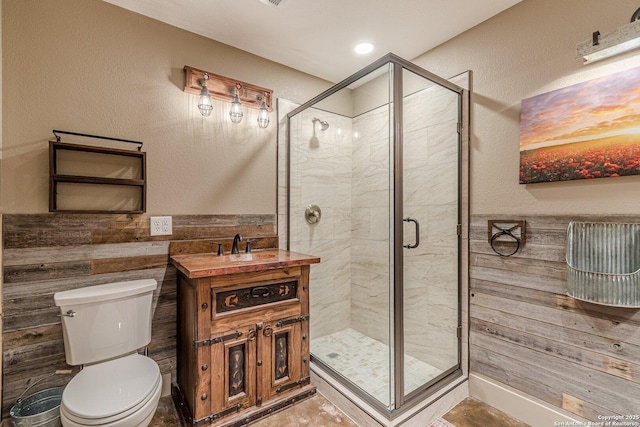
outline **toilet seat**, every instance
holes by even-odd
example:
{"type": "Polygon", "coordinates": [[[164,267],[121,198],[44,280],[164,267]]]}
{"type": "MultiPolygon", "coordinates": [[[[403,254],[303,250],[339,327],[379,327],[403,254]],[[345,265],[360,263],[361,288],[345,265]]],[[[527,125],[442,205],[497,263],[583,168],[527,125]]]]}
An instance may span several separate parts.
{"type": "Polygon", "coordinates": [[[125,418],[113,420],[116,416],[109,420],[105,419],[93,419],[91,420],[78,418],[66,412],[64,405],[60,405],[60,418],[61,422],[64,427],[86,427],[90,426],[111,427],[147,427],[155,414],[160,396],[162,387],[158,387],[156,393],[152,396],[150,400],[140,407],[136,407],[134,411],[127,411],[127,415],[121,414],[120,416],[125,418]]]}
{"type": "Polygon", "coordinates": [[[162,380],[158,365],[150,358],[136,354],[86,367],[72,379],[66,387],[63,393],[60,411],[65,426],[95,426],[100,425],[119,426],[134,426],[143,421],[155,412],[162,388],[162,380]]]}

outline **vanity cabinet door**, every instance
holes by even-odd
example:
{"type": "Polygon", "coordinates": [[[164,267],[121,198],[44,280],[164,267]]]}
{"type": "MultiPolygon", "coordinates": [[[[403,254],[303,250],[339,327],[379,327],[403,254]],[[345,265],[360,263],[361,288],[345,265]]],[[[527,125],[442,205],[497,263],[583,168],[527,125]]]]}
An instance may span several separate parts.
{"type": "Polygon", "coordinates": [[[264,325],[258,337],[259,352],[258,369],[260,389],[258,400],[267,400],[278,396],[285,392],[309,383],[308,370],[308,357],[303,350],[302,342],[307,340],[307,336],[303,341],[303,325],[309,322],[305,320],[282,325],[280,321],[264,325]]]}
{"type": "Polygon", "coordinates": [[[257,383],[256,378],[256,368],[257,352],[255,323],[229,332],[222,337],[237,335],[240,331],[241,336],[224,340],[211,345],[211,398],[212,418],[216,420],[228,415],[236,414],[241,410],[254,406],[256,402],[257,383]]]}

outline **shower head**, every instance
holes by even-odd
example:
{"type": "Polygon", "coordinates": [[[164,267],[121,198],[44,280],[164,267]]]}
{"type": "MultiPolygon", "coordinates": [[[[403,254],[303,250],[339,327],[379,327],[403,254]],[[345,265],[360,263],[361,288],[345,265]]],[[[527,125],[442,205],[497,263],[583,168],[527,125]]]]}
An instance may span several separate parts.
{"type": "Polygon", "coordinates": [[[321,120],[317,118],[313,118],[312,123],[313,121],[314,126],[316,126],[320,131],[324,131],[329,128],[329,123],[326,121],[321,120]]]}

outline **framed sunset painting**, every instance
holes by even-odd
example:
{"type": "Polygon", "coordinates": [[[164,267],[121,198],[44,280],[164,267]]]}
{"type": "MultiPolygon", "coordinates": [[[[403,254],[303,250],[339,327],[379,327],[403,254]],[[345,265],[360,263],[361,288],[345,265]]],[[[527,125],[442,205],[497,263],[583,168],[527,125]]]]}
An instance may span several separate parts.
{"type": "Polygon", "coordinates": [[[631,69],[522,100],[520,128],[520,163],[519,180],[520,184],[635,175],[640,175],[640,67],[631,69]]]}

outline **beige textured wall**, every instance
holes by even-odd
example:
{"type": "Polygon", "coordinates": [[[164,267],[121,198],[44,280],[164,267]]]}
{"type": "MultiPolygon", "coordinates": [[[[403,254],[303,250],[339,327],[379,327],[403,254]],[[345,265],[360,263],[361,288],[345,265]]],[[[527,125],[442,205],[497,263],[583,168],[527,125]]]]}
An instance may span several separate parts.
{"type": "Polygon", "coordinates": [[[441,76],[452,76],[468,69],[473,71],[471,170],[471,211],[475,214],[580,214],[616,214],[637,213],[640,207],[640,176],[524,185],[518,184],[519,158],[519,116],[521,99],[640,65],[639,51],[585,66],[576,57],[576,44],[591,37],[593,31],[609,31],[628,23],[633,13],[639,6],[637,1],[627,0],[525,0],[497,16],[414,60],[418,64],[441,76]]]}
{"type": "Polygon", "coordinates": [[[274,90],[274,96],[304,102],[332,85],[327,82],[225,45],[153,20],[98,0],[2,0],[3,75],[3,134],[0,199],[0,213],[39,213],[48,211],[48,162],[47,141],[52,138],[51,129],[58,129],[144,141],[148,165],[148,213],[183,214],[248,213],[276,213],[276,113],[271,114],[272,123],[266,131],[257,128],[255,110],[245,109],[245,118],[240,125],[230,124],[227,114],[229,104],[216,103],[216,112],[208,118],[201,117],[196,106],[198,96],[185,94],[183,66],[188,65],[274,90]]]}

